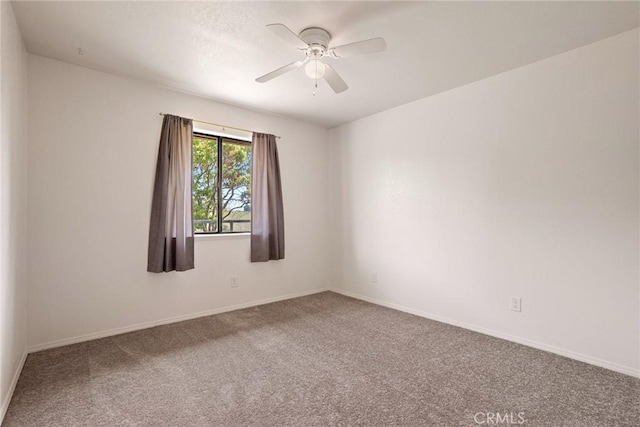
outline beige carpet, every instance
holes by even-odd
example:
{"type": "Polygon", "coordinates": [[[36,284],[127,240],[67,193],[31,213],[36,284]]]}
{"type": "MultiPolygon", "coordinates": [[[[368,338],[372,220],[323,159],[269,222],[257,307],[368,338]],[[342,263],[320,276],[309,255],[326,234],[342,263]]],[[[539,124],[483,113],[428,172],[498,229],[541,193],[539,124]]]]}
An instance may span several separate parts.
{"type": "Polygon", "coordinates": [[[516,424],[524,420],[524,426],[640,426],[640,380],[509,342],[326,292],[320,294],[35,353],[28,357],[3,426],[185,426],[463,426],[516,424]]]}

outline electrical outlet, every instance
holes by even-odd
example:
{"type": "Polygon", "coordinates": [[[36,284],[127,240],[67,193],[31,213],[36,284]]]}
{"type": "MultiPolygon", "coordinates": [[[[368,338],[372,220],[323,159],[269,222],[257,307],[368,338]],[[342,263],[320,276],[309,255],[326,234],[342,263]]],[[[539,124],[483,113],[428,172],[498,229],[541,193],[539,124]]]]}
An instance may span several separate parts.
{"type": "Polygon", "coordinates": [[[512,297],[511,299],[511,303],[510,307],[511,311],[517,312],[521,312],[521,308],[522,300],[520,297],[512,297]]]}
{"type": "Polygon", "coordinates": [[[238,287],[238,276],[231,276],[231,287],[234,288],[238,287]]]}
{"type": "Polygon", "coordinates": [[[377,283],[378,281],[378,276],[377,272],[372,272],[371,275],[371,283],[377,283]]]}

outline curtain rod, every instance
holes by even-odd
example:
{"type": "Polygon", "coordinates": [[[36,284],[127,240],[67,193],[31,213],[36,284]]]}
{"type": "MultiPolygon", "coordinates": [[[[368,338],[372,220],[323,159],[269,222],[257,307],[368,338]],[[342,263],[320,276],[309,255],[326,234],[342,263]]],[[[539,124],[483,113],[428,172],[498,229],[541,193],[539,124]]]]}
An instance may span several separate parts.
{"type": "MultiPolygon", "coordinates": [[[[193,119],[190,119],[194,122],[203,123],[201,124],[206,124],[222,128],[223,130],[230,129],[241,131],[245,132],[254,133],[254,131],[246,129],[234,127],[210,122],[193,119]]],[[[159,114],[160,116],[164,116],[167,114],[160,112],[159,114]]],[[[276,135],[275,138],[280,139],[281,137],[276,135]]]]}

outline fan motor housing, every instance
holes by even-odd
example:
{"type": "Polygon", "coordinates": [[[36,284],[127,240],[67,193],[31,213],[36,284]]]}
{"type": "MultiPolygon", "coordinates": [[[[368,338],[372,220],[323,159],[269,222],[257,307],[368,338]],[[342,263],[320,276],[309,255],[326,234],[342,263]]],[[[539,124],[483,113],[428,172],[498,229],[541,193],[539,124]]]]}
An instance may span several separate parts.
{"type": "Polygon", "coordinates": [[[321,50],[323,54],[327,50],[329,43],[331,39],[331,35],[325,29],[314,27],[313,27],[302,30],[299,35],[299,38],[309,45],[310,49],[316,51],[321,50]]]}

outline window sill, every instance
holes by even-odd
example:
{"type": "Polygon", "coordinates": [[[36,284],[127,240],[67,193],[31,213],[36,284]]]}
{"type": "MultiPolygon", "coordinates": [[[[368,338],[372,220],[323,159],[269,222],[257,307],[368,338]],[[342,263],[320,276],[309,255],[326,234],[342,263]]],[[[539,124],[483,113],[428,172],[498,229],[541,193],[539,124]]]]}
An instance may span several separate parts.
{"type": "Polygon", "coordinates": [[[245,233],[231,233],[209,234],[195,234],[195,241],[220,240],[232,239],[245,238],[249,238],[251,234],[247,232],[245,233]]]}

